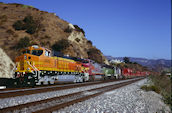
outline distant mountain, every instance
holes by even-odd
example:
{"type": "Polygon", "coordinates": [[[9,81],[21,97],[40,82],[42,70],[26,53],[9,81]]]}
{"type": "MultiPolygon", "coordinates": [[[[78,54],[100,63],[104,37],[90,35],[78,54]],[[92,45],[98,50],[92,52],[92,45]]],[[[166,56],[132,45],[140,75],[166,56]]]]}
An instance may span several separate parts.
{"type": "MultiPolygon", "coordinates": [[[[153,69],[157,71],[164,70],[165,69],[169,69],[171,66],[171,60],[161,59],[155,59],[157,60],[153,59],[139,58],[131,57],[127,57],[129,58],[131,62],[137,62],[137,63],[147,67],[151,69],[153,69]]],[[[118,57],[106,56],[107,59],[110,60],[116,59],[121,60],[123,60],[124,57],[118,57]]]]}

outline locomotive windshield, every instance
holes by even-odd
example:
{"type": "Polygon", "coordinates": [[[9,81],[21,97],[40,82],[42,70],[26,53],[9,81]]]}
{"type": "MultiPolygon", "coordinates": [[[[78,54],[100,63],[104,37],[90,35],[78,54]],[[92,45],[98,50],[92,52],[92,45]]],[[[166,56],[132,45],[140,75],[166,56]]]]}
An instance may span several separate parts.
{"type": "Polygon", "coordinates": [[[23,54],[27,53],[30,54],[30,50],[26,50],[22,51],[23,54]]]}
{"type": "Polygon", "coordinates": [[[89,61],[85,60],[83,60],[82,63],[89,63],[89,61]]]}
{"type": "Polygon", "coordinates": [[[32,50],[32,55],[34,55],[39,56],[43,54],[43,50],[32,50]]]}

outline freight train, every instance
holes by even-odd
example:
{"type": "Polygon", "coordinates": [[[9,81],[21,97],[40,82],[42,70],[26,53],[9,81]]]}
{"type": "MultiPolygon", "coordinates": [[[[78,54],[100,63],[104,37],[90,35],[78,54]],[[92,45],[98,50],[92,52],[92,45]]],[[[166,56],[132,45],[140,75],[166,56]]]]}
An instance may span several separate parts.
{"type": "Polygon", "coordinates": [[[131,69],[126,68],[122,69],[118,67],[114,66],[111,66],[103,64],[103,65],[99,64],[94,61],[89,59],[85,59],[70,57],[62,57],[54,56],[52,55],[52,51],[46,48],[35,45],[25,48],[21,51],[22,54],[16,58],[16,67],[15,74],[13,79],[14,85],[19,86],[32,86],[46,84],[54,84],[57,82],[76,82],[74,83],[81,82],[92,81],[97,80],[114,79],[129,78],[139,76],[144,76],[148,75],[148,72],[139,72],[133,73],[131,69]]]}

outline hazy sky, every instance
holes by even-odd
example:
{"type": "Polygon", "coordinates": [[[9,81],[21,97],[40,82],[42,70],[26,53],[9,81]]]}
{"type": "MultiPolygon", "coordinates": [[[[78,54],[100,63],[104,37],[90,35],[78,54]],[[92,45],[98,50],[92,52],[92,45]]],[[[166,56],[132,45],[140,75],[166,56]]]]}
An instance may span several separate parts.
{"type": "Polygon", "coordinates": [[[57,14],[61,18],[73,24],[76,24],[82,28],[83,28],[86,33],[86,38],[92,41],[94,45],[102,51],[106,55],[110,55],[116,57],[122,56],[137,57],[142,57],[154,59],[163,58],[167,59],[171,59],[171,0],[0,0],[0,2],[11,3],[19,3],[33,6],[41,10],[46,11],[57,14]]]}

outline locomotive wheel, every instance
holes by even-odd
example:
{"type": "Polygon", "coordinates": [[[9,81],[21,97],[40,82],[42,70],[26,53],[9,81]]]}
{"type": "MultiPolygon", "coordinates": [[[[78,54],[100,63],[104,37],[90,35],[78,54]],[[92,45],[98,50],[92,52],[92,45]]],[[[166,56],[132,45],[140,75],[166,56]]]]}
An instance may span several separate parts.
{"type": "Polygon", "coordinates": [[[35,80],[35,78],[32,78],[30,81],[30,86],[33,87],[36,85],[35,80]]]}
{"type": "Polygon", "coordinates": [[[48,85],[51,85],[50,81],[48,81],[48,85]]]}
{"type": "Polygon", "coordinates": [[[92,76],[88,76],[90,77],[90,81],[94,81],[95,79],[94,75],[90,75],[92,76]]]}
{"type": "Polygon", "coordinates": [[[17,79],[16,82],[16,86],[19,87],[24,87],[24,79],[25,78],[21,77],[17,79]]]}
{"type": "Polygon", "coordinates": [[[81,76],[80,75],[81,80],[80,78],[80,83],[83,83],[85,81],[82,79],[85,79],[81,76]]]}
{"type": "Polygon", "coordinates": [[[107,76],[104,76],[104,80],[108,80],[107,76]]]}

